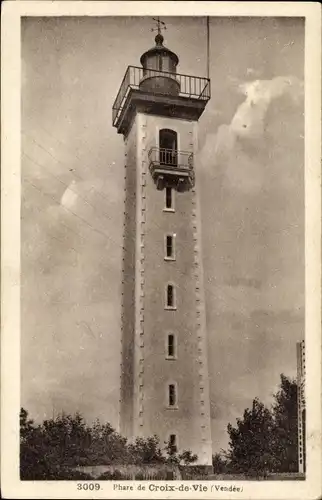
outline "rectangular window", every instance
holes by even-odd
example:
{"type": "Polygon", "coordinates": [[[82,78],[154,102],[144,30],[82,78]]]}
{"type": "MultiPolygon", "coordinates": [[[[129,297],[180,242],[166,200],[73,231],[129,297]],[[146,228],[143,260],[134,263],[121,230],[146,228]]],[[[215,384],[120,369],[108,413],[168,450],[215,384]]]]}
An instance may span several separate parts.
{"type": "Polygon", "coordinates": [[[176,389],[174,384],[169,384],[169,388],[168,401],[169,406],[175,406],[176,404],[176,389]]]}
{"type": "Polygon", "coordinates": [[[162,71],[162,57],[161,55],[157,55],[157,69],[158,71],[162,71]]]}
{"type": "Polygon", "coordinates": [[[169,334],[168,337],[167,353],[168,357],[175,357],[175,338],[173,334],[169,334]]]}
{"type": "Polygon", "coordinates": [[[173,452],[177,452],[177,438],[175,434],[170,434],[169,439],[169,447],[173,452]]]}
{"type": "Polygon", "coordinates": [[[167,287],[167,306],[172,308],[173,306],[174,308],[174,289],[173,285],[169,284],[167,287]]]}
{"type": "Polygon", "coordinates": [[[175,258],[175,252],[174,248],[175,240],[175,235],[166,235],[165,247],[166,256],[165,258],[170,260],[174,260],[175,258]]]}
{"type": "Polygon", "coordinates": [[[174,209],[173,204],[173,189],[170,187],[166,187],[165,190],[165,209],[168,210],[172,210],[174,209]]]}
{"type": "Polygon", "coordinates": [[[173,66],[173,64],[167,55],[166,55],[162,57],[162,67],[163,71],[170,72],[174,72],[176,71],[173,66]]]}

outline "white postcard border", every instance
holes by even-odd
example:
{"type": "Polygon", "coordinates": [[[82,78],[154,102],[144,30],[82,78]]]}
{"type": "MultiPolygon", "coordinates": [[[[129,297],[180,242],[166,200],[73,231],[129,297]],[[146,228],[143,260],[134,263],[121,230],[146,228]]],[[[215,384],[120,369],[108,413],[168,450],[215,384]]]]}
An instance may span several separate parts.
{"type": "MultiPolygon", "coordinates": [[[[293,2],[184,2],[184,14],[181,2],[89,2],[68,1],[54,2],[9,2],[4,2],[2,16],[2,229],[2,292],[1,427],[1,484],[3,497],[8,498],[195,498],[285,499],[318,498],[321,494],[321,296],[321,192],[320,188],[321,96],[321,14],[319,3],[293,2]],[[306,18],[305,54],[305,193],[306,315],[307,387],[307,479],[303,481],[224,481],[191,482],[208,486],[208,491],[200,493],[152,491],[148,489],[151,482],[127,481],[118,483],[135,486],[133,491],[124,492],[113,490],[113,482],[100,482],[102,489],[95,491],[78,490],[77,485],[80,481],[19,481],[19,445],[18,418],[20,406],[20,192],[20,34],[20,17],[25,16],[54,16],[153,15],[259,16],[300,16],[306,18]],[[226,486],[234,485],[244,488],[242,492],[215,491],[213,485],[226,486]],[[140,483],[146,486],[146,491],[136,489],[140,483]]],[[[170,481],[171,485],[186,483],[170,481]]]]}

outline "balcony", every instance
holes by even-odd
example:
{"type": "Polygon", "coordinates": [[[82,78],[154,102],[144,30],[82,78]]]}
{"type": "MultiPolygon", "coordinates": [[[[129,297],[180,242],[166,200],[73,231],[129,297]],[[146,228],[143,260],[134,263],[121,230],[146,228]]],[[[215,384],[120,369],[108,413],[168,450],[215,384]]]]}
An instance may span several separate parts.
{"type": "Polygon", "coordinates": [[[179,191],[186,191],[194,186],[195,179],[193,167],[193,153],[153,147],[150,150],[148,154],[149,162],[149,169],[152,177],[158,189],[162,189],[166,186],[171,186],[175,188],[179,191]]]}
{"type": "Polygon", "coordinates": [[[117,128],[119,133],[126,134],[135,110],[147,113],[152,113],[186,119],[198,120],[210,98],[210,80],[207,78],[155,70],[141,67],[129,66],[126,71],[112,109],[112,124],[117,128]]]}

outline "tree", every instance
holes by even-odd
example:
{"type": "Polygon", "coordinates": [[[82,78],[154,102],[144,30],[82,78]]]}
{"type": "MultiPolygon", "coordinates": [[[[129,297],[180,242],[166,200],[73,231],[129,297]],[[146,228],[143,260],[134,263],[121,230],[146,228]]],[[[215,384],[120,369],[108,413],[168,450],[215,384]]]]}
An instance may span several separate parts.
{"type": "Polygon", "coordinates": [[[198,460],[198,456],[195,454],[194,454],[189,450],[184,450],[183,452],[179,454],[178,458],[179,458],[180,463],[182,463],[185,465],[189,465],[194,463],[198,460]]]}
{"type": "Polygon", "coordinates": [[[53,419],[45,420],[42,425],[35,426],[32,420],[28,419],[28,412],[21,408],[20,417],[20,471],[22,479],[67,479],[72,477],[76,479],[75,474],[80,479],[80,473],[72,472],[70,468],[78,465],[81,457],[87,453],[90,440],[90,431],[80,414],[75,414],[74,416],[62,414],[53,419]]]}
{"type": "Polygon", "coordinates": [[[221,474],[228,473],[229,471],[229,463],[224,451],[222,449],[221,453],[216,453],[212,456],[212,460],[213,470],[215,474],[221,474]]]}
{"type": "Polygon", "coordinates": [[[189,465],[195,463],[198,459],[197,455],[192,453],[191,450],[183,450],[180,454],[176,445],[168,442],[164,450],[166,455],[165,459],[166,463],[178,466],[181,465],[189,465]]]}
{"type": "Polygon", "coordinates": [[[91,431],[91,446],[90,446],[88,463],[92,465],[98,464],[100,465],[105,464],[126,462],[128,453],[127,448],[127,440],[116,432],[112,426],[108,423],[103,424],[97,419],[92,426],[91,431]]]}
{"type": "Polygon", "coordinates": [[[33,420],[28,418],[28,413],[24,408],[20,408],[20,434],[21,442],[23,443],[28,442],[32,433],[35,429],[33,420]]]}
{"type": "Polygon", "coordinates": [[[44,452],[46,459],[58,467],[67,467],[80,465],[88,456],[91,443],[91,429],[86,425],[82,416],[78,412],[74,416],[63,413],[54,419],[45,420],[42,425],[42,429],[44,452]]]}
{"type": "Polygon", "coordinates": [[[151,437],[145,438],[136,438],[135,442],[128,446],[129,459],[132,463],[141,464],[164,463],[165,460],[162,454],[159,444],[159,440],[156,435],[151,437]]]}
{"type": "Polygon", "coordinates": [[[279,472],[298,472],[298,427],[297,404],[297,384],[295,380],[291,380],[281,373],[281,381],[279,391],[274,395],[275,401],[272,408],[274,421],[274,435],[275,439],[274,446],[274,453],[277,461],[276,465],[279,472]]]}
{"type": "Polygon", "coordinates": [[[177,446],[169,441],[168,441],[164,450],[166,458],[166,463],[178,466],[180,464],[180,460],[178,454],[177,446]]]}
{"type": "MultiPolygon", "coordinates": [[[[297,383],[282,374],[279,390],[274,396],[274,402],[271,408],[267,408],[257,399],[253,400],[252,409],[246,409],[242,418],[238,418],[236,427],[228,424],[229,443],[228,460],[227,465],[231,472],[241,472],[256,475],[262,475],[268,472],[296,472],[298,468],[297,447],[297,433],[298,429],[297,412],[297,383]]],[[[218,455],[216,461],[216,465],[219,469],[222,464],[218,455]]]]}
{"type": "Polygon", "coordinates": [[[228,433],[230,438],[228,455],[232,471],[237,472],[245,472],[254,475],[265,474],[274,467],[274,458],[271,453],[272,432],[274,427],[274,423],[272,413],[257,398],[253,400],[252,409],[246,409],[242,419],[237,419],[237,426],[235,427],[228,423],[228,433]]]}
{"type": "Polygon", "coordinates": [[[42,442],[42,434],[40,426],[35,426],[34,421],[28,418],[28,412],[23,408],[21,408],[20,413],[20,473],[21,479],[28,479],[32,480],[37,479],[46,479],[51,474],[50,466],[44,458],[42,442]]]}

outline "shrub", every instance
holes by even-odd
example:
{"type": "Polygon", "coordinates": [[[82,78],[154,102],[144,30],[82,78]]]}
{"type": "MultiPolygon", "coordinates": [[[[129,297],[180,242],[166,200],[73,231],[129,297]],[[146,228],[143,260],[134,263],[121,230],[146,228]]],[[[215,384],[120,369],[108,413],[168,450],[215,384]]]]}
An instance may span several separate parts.
{"type": "Polygon", "coordinates": [[[117,469],[113,470],[115,471],[107,471],[101,474],[97,479],[100,480],[116,480],[131,479],[131,475],[122,473],[122,472],[117,469]]]}

